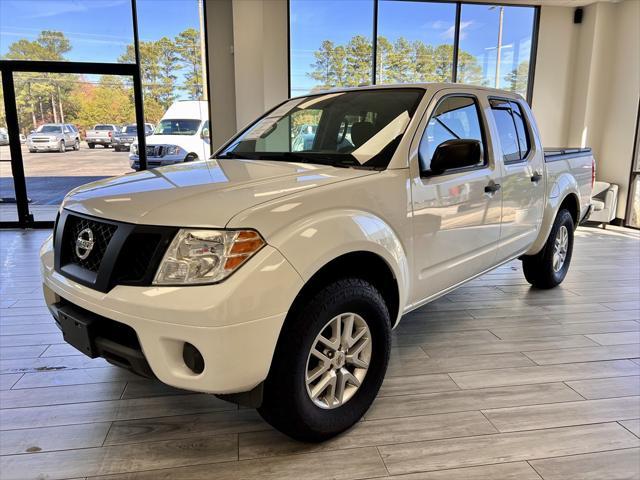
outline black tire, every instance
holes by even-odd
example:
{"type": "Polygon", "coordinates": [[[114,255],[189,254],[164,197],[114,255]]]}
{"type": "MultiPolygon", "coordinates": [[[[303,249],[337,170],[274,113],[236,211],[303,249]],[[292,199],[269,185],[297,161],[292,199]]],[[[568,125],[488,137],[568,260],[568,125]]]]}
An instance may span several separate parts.
{"type": "Polygon", "coordinates": [[[391,337],[391,323],[388,309],[380,293],[369,283],[361,279],[351,278],[336,281],[319,290],[304,301],[304,303],[290,312],[280,335],[269,374],[264,384],[262,406],[257,410],[263,418],[275,428],[295,439],[312,442],[323,441],[345,431],[358,421],[368,409],[378,393],[388,366],[391,337]],[[329,321],[341,313],[355,313],[365,319],[371,335],[371,357],[368,369],[360,386],[353,396],[338,407],[331,409],[322,408],[314,403],[307,392],[306,379],[307,360],[317,336],[325,327],[329,321]]]}
{"type": "Polygon", "coordinates": [[[66,145],[64,141],[61,141],[59,147],[59,152],[61,153],[65,153],[66,151],[66,145]]]}
{"type": "Polygon", "coordinates": [[[117,146],[115,146],[114,149],[115,152],[120,152],[121,150],[121,148],[117,146]]]}
{"type": "Polygon", "coordinates": [[[198,156],[197,155],[193,153],[190,153],[185,157],[184,162],[190,162],[198,160],[198,156]]]}
{"type": "Polygon", "coordinates": [[[548,238],[544,246],[540,252],[535,255],[527,256],[523,256],[522,261],[524,274],[527,281],[536,288],[545,289],[553,288],[560,284],[564,279],[568,271],[571,262],[574,236],[574,221],[569,211],[563,209],[558,212],[548,238]],[[554,250],[556,239],[562,227],[566,229],[568,236],[568,243],[565,257],[561,268],[555,271],[554,266],[554,250]]]}
{"type": "Polygon", "coordinates": [[[79,151],[80,147],[80,141],[78,140],[76,140],[73,147],[73,150],[78,151],[79,151]]]}
{"type": "Polygon", "coordinates": [[[88,143],[88,147],[91,149],[94,149],[95,148],[95,144],[93,143],[88,143]]]}
{"type": "Polygon", "coordinates": [[[33,149],[29,149],[29,152],[32,153],[37,153],[37,150],[33,149]]]}

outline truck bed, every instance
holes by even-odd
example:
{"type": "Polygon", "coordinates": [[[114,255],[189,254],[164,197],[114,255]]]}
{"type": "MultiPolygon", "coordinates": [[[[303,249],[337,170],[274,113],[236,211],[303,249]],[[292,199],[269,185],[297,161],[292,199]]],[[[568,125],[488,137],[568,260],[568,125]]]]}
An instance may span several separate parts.
{"type": "Polygon", "coordinates": [[[592,156],[592,148],[545,148],[544,150],[545,162],[550,162],[569,159],[571,158],[592,156]]]}

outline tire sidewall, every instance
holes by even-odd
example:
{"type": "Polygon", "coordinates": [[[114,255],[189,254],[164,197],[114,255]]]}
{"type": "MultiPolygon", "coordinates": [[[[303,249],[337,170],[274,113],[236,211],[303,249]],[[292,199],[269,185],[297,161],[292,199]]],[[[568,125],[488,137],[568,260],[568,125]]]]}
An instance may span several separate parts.
{"type": "MultiPolygon", "coordinates": [[[[277,361],[276,375],[286,375],[286,380],[278,382],[281,397],[287,397],[285,401],[292,418],[303,419],[304,424],[301,428],[308,433],[301,436],[292,431],[286,432],[303,440],[319,441],[345,430],[358,421],[373,401],[378,392],[387,369],[390,345],[390,325],[389,314],[385,305],[381,300],[377,301],[366,291],[356,289],[356,294],[344,295],[336,288],[329,297],[320,292],[293,321],[304,321],[306,325],[301,335],[297,328],[294,334],[281,339],[287,343],[279,349],[277,361]],[[369,368],[357,392],[341,406],[331,409],[324,409],[316,405],[309,396],[306,385],[306,371],[309,354],[317,336],[332,318],[343,313],[354,313],[360,315],[368,325],[371,334],[372,350],[369,368]]],[[[374,288],[365,283],[370,288],[377,294],[374,288]]]]}
{"type": "Polygon", "coordinates": [[[558,284],[562,282],[567,274],[571,263],[574,238],[574,225],[572,215],[566,210],[561,210],[550,233],[545,254],[545,261],[549,270],[549,273],[552,277],[554,283],[558,284]],[[568,232],[568,240],[567,251],[564,263],[561,269],[555,272],[553,268],[553,263],[554,243],[559,230],[563,226],[565,226],[568,232]]]}

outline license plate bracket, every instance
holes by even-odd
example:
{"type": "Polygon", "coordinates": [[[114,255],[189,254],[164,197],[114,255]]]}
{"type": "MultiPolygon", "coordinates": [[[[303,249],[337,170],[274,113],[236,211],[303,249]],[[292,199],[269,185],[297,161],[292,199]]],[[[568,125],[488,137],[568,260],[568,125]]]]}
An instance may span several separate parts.
{"type": "Polygon", "coordinates": [[[92,334],[95,327],[95,319],[89,318],[83,318],[64,308],[59,308],[57,314],[57,319],[61,327],[64,340],[71,345],[83,353],[91,358],[96,358],[98,354],[93,340],[95,336],[92,334]]]}

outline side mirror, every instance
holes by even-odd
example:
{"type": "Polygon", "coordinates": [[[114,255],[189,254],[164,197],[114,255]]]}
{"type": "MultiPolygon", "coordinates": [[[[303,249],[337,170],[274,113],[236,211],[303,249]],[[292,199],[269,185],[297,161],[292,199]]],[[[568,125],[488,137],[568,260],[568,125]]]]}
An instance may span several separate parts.
{"type": "Polygon", "coordinates": [[[480,141],[471,139],[455,139],[442,142],[436,149],[432,158],[429,172],[432,174],[440,174],[448,170],[474,166],[479,164],[482,159],[482,147],[480,141]]]}
{"type": "Polygon", "coordinates": [[[209,139],[210,132],[208,128],[203,128],[201,132],[201,137],[204,139],[209,139]]]}

